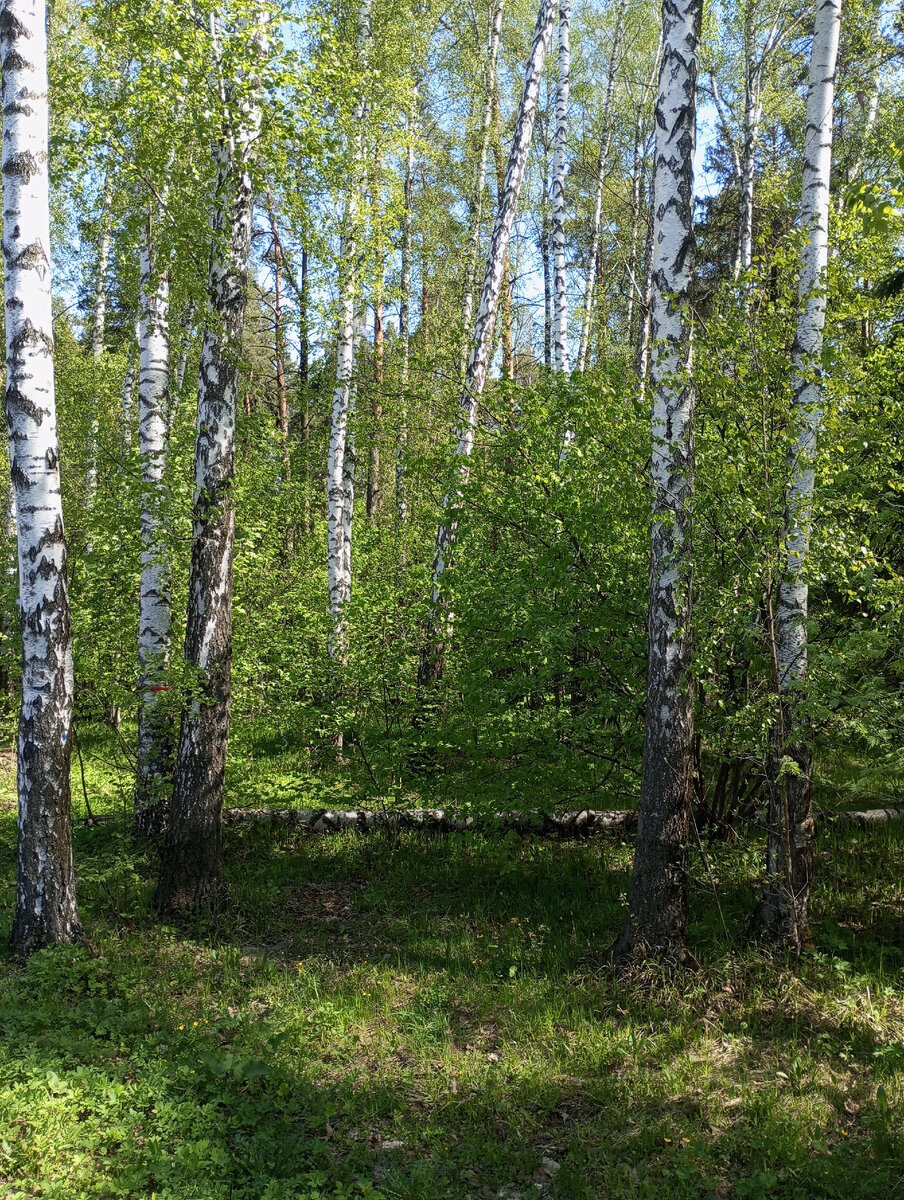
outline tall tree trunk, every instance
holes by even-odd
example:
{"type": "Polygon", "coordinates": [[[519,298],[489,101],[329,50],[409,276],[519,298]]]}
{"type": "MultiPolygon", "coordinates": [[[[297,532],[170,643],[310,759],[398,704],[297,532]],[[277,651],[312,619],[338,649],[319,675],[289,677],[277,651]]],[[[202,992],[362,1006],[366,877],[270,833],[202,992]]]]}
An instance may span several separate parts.
{"type": "Polygon", "coordinates": [[[568,112],[570,81],[570,23],[571,7],[570,0],[559,0],[558,83],[556,94],[554,149],[552,177],[552,225],[551,232],[553,252],[553,293],[554,305],[553,333],[555,366],[557,371],[567,376],[570,372],[568,337],[565,219],[565,189],[568,112]]]}
{"type": "Polygon", "coordinates": [[[195,335],[194,322],[196,307],[194,299],[190,299],[187,304],[181,322],[182,329],[180,355],[177,366],[175,382],[175,395],[170,394],[170,409],[168,415],[168,423],[171,428],[183,387],[192,343],[195,335]]]}
{"type": "MultiPolygon", "coordinates": [[[[107,307],[107,282],[111,234],[112,188],[110,174],[108,169],[105,173],[102,192],[101,229],[97,268],[91,349],[94,362],[99,362],[103,356],[105,345],[106,311],[107,307]]],[[[93,502],[97,488],[97,442],[99,430],[99,419],[95,398],[92,402],[91,421],[88,434],[87,445],[85,482],[86,486],[86,503],[89,507],[93,502]]]]}
{"type": "MultiPolygon", "coordinates": [[[[238,389],[238,357],[244,322],[254,192],[248,165],[261,120],[260,87],[252,70],[250,86],[243,102],[241,119],[214,149],[217,181],[212,219],[213,232],[208,283],[210,303],[215,322],[204,331],[199,374],[192,551],[185,643],[189,688],[182,713],[170,816],[155,899],[158,911],[182,911],[217,895],[222,884],[221,820],[231,702],[232,590],[236,405],[238,389]]],[[[261,20],[256,18],[257,34],[252,44],[258,57],[267,51],[261,20]]]]}
{"type": "Polygon", "coordinates": [[[486,186],[487,163],[497,91],[497,61],[500,42],[504,0],[494,0],[484,76],[484,106],[482,118],[480,147],[474,189],[470,205],[470,222],[466,279],[462,311],[462,325],[461,374],[465,374],[467,367],[468,341],[471,331],[473,315],[473,297],[479,254],[483,197],[486,186]]]}
{"type": "Polygon", "coordinates": [[[382,233],[382,219],[380,211],[380,182],[381,164],[379,154],[375,157],[371,205],[375,247],[376,291],[374,299],[373,352],[374,375],[371,396],[371,426],[368,445],[368,467],[366,501],[366,515],[370,520],[376,516],[382,505],[382,495],[380,475],[381,463],[381,427],[383,411],[382,400],[384,373],[384,304],[383,299],[385,266],[382,233]]]}
{"type": "Polygon", "coordinates": [[[140,357],[140,318],[136,318],[134,324],[134,341],[130,341],[128,353],[126,374],[123,385],[122,398],[122,425],[123,447],[126,452],[131,448],[133,439],[133,423],[135,390],[140,364],[136,363],[136,348],[140,357]]]}
{"type": "Polygon", "coordinates": [[[756,44],[750,20],[745,20],[745,92],[742,147],[740,157],[739,212],[737,243],[738,247],[734,272],[734,277],[751,269],[753,256],[754,191],[756,163],[756,146],[763,113],[762,94],[763,78],[768,62],[777,46],[780,32],[779,17],[775,17],[761,50],[756,44]]]}
{"type": "Polygon", "coordinates": [[[552,366],[552,298],[549,247],[549,218],[544,204],[541,220],[541,229],[539,243],[543,274],[544,306],[543,342],[544,348],[544,366],[548,372],[552,366]]]}
{"type": "Polygon", "coordinates": [[[556,0],[542,0],[529,59],[526,67],[524,85],[508,164],[490,244],[482,292],[460,406],[460,413],[456,433],[457,486],[444,497],[442,520],[437,531],[432,574],[433,587],[427,639],[422,652],[418,675],[419,686],[425,686],[441,677],[443,647],[447,624],[441,593],[441,577],[451,561],[458,528],[457,508],[463,488],[467,482],[477,422],[478,402],[486,381],[503,278],[506,271],[507,251],[530,146],[542,72],[556,9],[556,0]]]}
{"type": "Polygon", "coordinates": [[[97,361],[103,356],[105,345],[105,338],[107,295],[107,281],[111,235],[112,187],[109,170],[104,175],[102,195],[101,222],[101,235],[99,244],[92,338],[92,356],[97,361]]]}
{"type": "Polygon", "coordinates": [[[149,212],[140,266],[140,302],[139,439],[142,480],[141,533],[142,542],[138,632],[138,681],[139,697],[135,816],[136,831],[146,834],[161,832],[164,828],[172,780],[174,741],[171,717],[165,699],[171,640],[172,616],[171,572],[165,535],[164,492],[169,406],[169,280],[166,271],[155,261],[152,220],[149,212]]]}
{"type": "Polygon", "coordinates": [[[693,486],[693,387],[691,373],[691,291],[694,261],[693,195],[697,62],[703,0],[663,0],[663,51],[655,116],[656,138],[654,173],[652,330],[655,348],[651,375],[653,513],[648,628],[648,684],[638,832],[626,918],[613,954],[630,959],[647,954],[673,960],[686,959],[687,893],[687,849],[693,764],[693,707],[691,679],[691,588],[690,539],[693,486]]]}
{"type": "MultiPolygon", "coordinates": [[[[331,624],[328,646],[330,656],[340,668],[347,660],[347,606],[351,596],[351,555],[352,511],[347,503],[346,486],[351,474],[345,460],[348,451],[356,336],[356,293],[358,286],[358,246],[364,145],[363,134],[367,106],[363,91],[357,99],[354,113],[355,145],[347,195],[340,249],[340,307],[337,355],[336,385],[333,394],[327,470],[328,530],[328,589],[331,624]]],[[[371,0],[362,0],[358,12],[357,45],[360,59],[365,63],[371,35],[371,0]]]]}
{"type": "Polygon", "coordinates": [[[648,209],[650,214],[645,242],[643,286],[641,301],[640,325],[638,333],[637,356],[637,374],[640,381],[641,396],[644,394],[649,371],[651,325],[652,319],[652,303],[654,282],[653,277],[653,239],[655,226],[653,216],[653,184],[655,180],[655,166],[654,177],[651,181],[648,209]]]}
{"type": "Polygon", "coordinates": [[[792,943],[799,953],[807,937],[809,895],[813,866],[812,757],[800,706],[807,677],[808,655],[807,637],[808,587],[804,574],[809,548],[816,446],[822,418],[821,356],[826,309],[825,278],[828,254],[828,230],[833,129],[834,83],[840,30],[841,0],[817,0],[809,73],[800,227],[809,235],[802,249],[799,285],[799,309],[792,355],[794,374],[792,385],[796,436],[791,459],[791,477],[787,492],[783,576],[779,584],[773,636],[779,713],[773,732],[774,749],[768,765],[767,870],[753,926],[759,935],[777,943],[792,943]]]}
{"type": "Polygon", "coordinates": [[[622,0],[617,10],[610,54],[599,152],[597,164],[594,210],[590,252],[587,264],[582,305],[582,322],[578,356],[578,371],[583,372],[586,368],[592,325],[594,295],[599,262],[603,194],[608,168],[608,162],[611,143],[612,108],[618,57],[620,51],[625,5],[622,0]]]}
{"type": "Polygon", "coordinates": [[[378,282],[378,293],[374,303],[374,377],[372,394],[371,415],[372,426],[369,442],[366,514],[369,518],[375,517],[382,505],[382,496],[380,480],[380,428],[383,414],[382,393],[384,374],[384,317],[382,291],[382,285],[378,282]]]}
{"type": "Polygon", "coordinates": [[[290,464],[289,441],[289,417],[288,396],[285,367],[285,335],[282,314],[282,278],[285,258],[277,225],[271,197],[268,190],[267,199],[267,210],[271,233],[274,276],[274,353],[277,390],[277,413],[278,425],[283,444],[283,454],[286,477],[288,477],[290,464]]]}
{"type": "Polygon", "coordinates": [[[8,426],[17,529],[23,686],[18,735],[18,795],[17,886],[11,945],[15,953],[26,954],[49,944],[77,940],[81,935],[76,905],[71,847],[70,766],[74,683],[64,527],[61,501],[54,384],[49,215],[47,58],[44,0],[7,0],[0,13],[0,62],[2,66],[3,130],[2,151],[6,369],[5,407],[8,426]]]}
{"type": "Polygon", "coordinates": [[[406,123],[406,137],[407,141],[401,255],[401,283],[399,328],[402,351],[401,382],[401,409],[396,448],[395,494],[397,523],[400,528],[407,519],[408,511],[405,473],[406,469],[409,371],[410,367],[410,314],[414,157],[413,133],[418,93],[415,86],[412,109],[406,123]]]}
{"type": "Polygon", "coordinates": [[[650,239],[651,215],[642,221],[644,205],[648,214],[652,212],[651,195],[648,202],[646,182],[648,150],[647,115],[648,93],[655,87],[662,44],[662,36],[660,31],[655,64],[648,82],[644,88],[636,113],[635,122],[632,176],[632,217],[628,272],[628,293],[626,317],[626,331],[628,345],[639,346],[641,329],[634,340],[634,312],[638,298],[641,306],[641,321],[645,321],[648,313],[651,294],[650,285],[651,244],[650,239]],[[648,235],[644,238],[644,264],[643,287],[639,288],[637,282],[637,270],[639,239],[641,225],[645,226],[648,235]]]}
{"type": "Polygon", "coordinates": [[[313,530],[313,521],[311,516],[310,481],[311,466],[310,461],[310,421],[309,362],[310,353],[309,344],[308,309],[309,283],[307,250],[303,247],[301,253],[301,278],[298,294],[299,348],[299,386],[301,405],[300,434],[304,491],[303,496],[303,522],[305,533],[310,534],[313,530]]]}

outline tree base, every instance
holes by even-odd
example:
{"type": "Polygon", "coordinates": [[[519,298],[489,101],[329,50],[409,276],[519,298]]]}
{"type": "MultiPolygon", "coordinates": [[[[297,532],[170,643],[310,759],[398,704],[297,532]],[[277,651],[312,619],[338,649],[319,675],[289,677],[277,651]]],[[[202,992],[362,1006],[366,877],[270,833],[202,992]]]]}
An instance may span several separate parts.
{"type": "Polygon", "coordinates": [[[621,974],[634,974],[648,966],[664,967],[668,970],[698,970],[698,963],[684,941],[674,940],[655,945],[638,936],[630,920],[626,920],[621,932],[607,952],[607,961],[621,974]]]}

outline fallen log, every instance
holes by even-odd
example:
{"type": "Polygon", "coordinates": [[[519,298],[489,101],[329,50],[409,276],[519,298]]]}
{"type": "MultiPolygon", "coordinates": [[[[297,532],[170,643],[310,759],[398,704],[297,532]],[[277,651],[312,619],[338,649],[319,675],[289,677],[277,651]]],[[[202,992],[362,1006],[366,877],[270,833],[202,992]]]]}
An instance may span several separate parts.
{"type": "Polygon", "coordinates": [[[224,825],[281,825],[316,834],[325,834],[348,830],[367,832],[381,830],[397,831],[418,830],[440,833],[467,832],[517,833],[574,838],[606,831],[636,828],[637,812],[622,810],[583,810],[557,815],[532,810],[525,812],[498,812],[470,817],[447,809],[369,810],[286,809],[226,809],[223,813],[224,825]]]}
{"type": "MultiPolygon", "coordinates": [[[[469,817],[448,809],[369,810],[232,808],[223,810],[222,818],[224,825],[245,826],[280,826],[314,834],[327,834],[350,830],[361,832],[418,830],[444,834],[467,831],[497,834],[514,833],[544,837],[578,838],[606,832],[621,831],[632,832],[637,826],[637,812],[632,810],[581,810],[558,815],[535,810],[491,813],[469,817]]],[[[826,811],[816,814],[817,826],[854,827],[865,828],[904,820],[904,808],[889,807],[870,810],[832,812],[826,811]]],[[[121,819],[115,814],[103,814],[82,820],[85,825],[93,826],[121,819]]]]}

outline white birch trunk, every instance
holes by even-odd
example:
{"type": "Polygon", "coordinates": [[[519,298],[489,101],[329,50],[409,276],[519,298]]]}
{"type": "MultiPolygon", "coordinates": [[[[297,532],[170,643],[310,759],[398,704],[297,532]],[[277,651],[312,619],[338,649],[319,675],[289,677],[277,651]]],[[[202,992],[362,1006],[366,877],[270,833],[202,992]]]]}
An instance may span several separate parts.
{"type": "Polygon", "coordinates": [[[432,602],[428,638],[422,651],[418,676],[419,684],[423,686],[438,678],[442,671],[442,642],[446,632],[447,621],[443,614],[440,586],[442,575],[450,563],[458,528],[456,508],[467,480],[477,421],[478,401],[485,385],[510,238],[532,137],[541,77],[556,11],[556,0],[542,0],[528,62],[514,135],[488,254],[485,275],[461,400],[454,455],[457,462],[457,487],[444,497],[442,518],[436,537],[432,574],[432,602]]]}
{"type": "MultiPolygon", "coordinates": [[[[340,304],[336,380],[332,401],[327,470],[328,534],[328,594],[331,622],[328,651],[333,661],[341,665],[347,660],[347,606],[351,596],[351,546],[353,509],[346,503],[346,482],[350,476],[345,461],[349,446],[349,430],[355,357],[356,297],[358,286],[358,246],[364,149],[364,127],[368,108],[363,91],[356,103],[353,116],[355,145],[340,247],[340,304]]],[[[371,35],[371,0],[362,0],[358,12],[357,46],[362,63],[366,64],[371,35]]]]}
{"type": "Polygon", "coordinates": [[[611,144],[612,108],[618,57],[620,50],[625,5],[621,2],[617,11],[610,54],[599,152],[597,164],[594,211],[590,252],[586,268],[582,306],[582,319],[577,368],[579,372],[585,372],[591,332],[594,295],[598,266],[604,190],[611,144]]]}
{"type": "Polygon", "coordinates": [[[105,333],[107,298],[106,292],[111,234],[112,188],[108,170],[104,177],[102,196],[101,235],[99,248],[94,313],[94,325],[92,339],[92,356],[97,361],[102,357],[105,346],[105,333]]]}
{"type": "Polygon", "coordinates": [[[196,307],[194,299],[189,299],[181,322],[182,332],[180,354],[177,366],[175,382],[175,392],[170,398],[169,426],[172,426],[173,421],[183,387],[190,351],[195,334],[194,321],[196,307]]]}
{"type": "Polygon", "coordinates": [[[686,958],[687,892],[686,872],[693,756],[693,705],[690,673],[691,643],[691,575],[689,549],[693,487],[693,415],[691,291],[694,261],[693,196],[697,61],[703,0],[663,0],[663,51],[655,116],[656,134],[654,169],[652,334],[654,350],[651,374],[653,511],[648,626],[648,684],[638,834],[626,919],[614,953],[627,957],[651,955],[680,959],[686,958]]]}
{"type": "MultiPolygon", "coordinates": [[[[102,194],[101,233],[98,257],[92,340],[92,356],[96,363],[100,361],[104,354],[107,299],[107,280],[111,233],[112,190],[108,171],[105,175],[102,194]]],[[[86,503],[90,508],[96,494],[97,486],[97,442],[99,430],[99,421],[95,402],[93,402],[87,444],[85,476],[86,490],[86,503]]]]}
{"type": "Polygon", "coordinates": [[[65,539],[61,499],[54,383],[49,217],[47,57],[45,0],[7,0],[0,15],[0,61],[2,65],[3,131],[2,150],[6,368],[5,401],[16,509],[23,664],[23,686],[18,735],[18,801],[17,888],[11,943],[15,952],[25,954],[52,943],[76,941],[81,935],[76,906],[71,847],[70,765],[74,682],[65,539]]]}
{"type": "MultiPolygon", "coordinates": [[[[246,68],[251,80],[236,114],[224,113],[224,138],[212,148],[217,177],[212,210],[212,235],[208,290],[213,319],[204,332],[199,373],[191,565],[184,654],[191,685],[183,705],[170,813],[155,900],[158,911],[182,911],[210,899],[220,891],[222,878],[221,817],[230,714],[231,682],[235,443],[239,356],[244,323],[254,196],[249,164],[260,129],[262,94],[254,63],[246,68]]],[[[256,16],[248,53],[262,60],[267,48],[263,16],[256,16]]],[[[215,25],[212,21],[212,39],[217,69],[220,65],[215,25]]]]}
{"type": "Polygon", "coordinates": [[[555,369],[567,377],[570,372],[568,340],[567,284],[566,273],[565,200],[566,157],[570,79],[570,25],[571,7],[570,0],[559,0],[558,55],[558,84],[556,93],[554,147],[552,175],[552,198],[551,235],[553,251],[553,337],[555,369]]]}
{"type": "Polygon", "coordinates": [[[126,376],[123,383],[122,402],[122,425],[123,445],[126,452],[131,448],[133,437],[133,419],[135,390],[140,366],[141,322],[140,316],[135,319],[134,330],[134,342],[129,345],[126,376]],[[136,346],[138,353],[138,362],[136,366],[136,346]]]}
{"type": "Polygon", "coordinates": [[[786,496],[785,560],[774,620],[774,645],[779,707],[769,772],[766,875],[755,920],[758,931],[770,940],[794,944],[799,954],[807,935],[809,894],[813,865],[813,823],[811,789],[811,753],[802,719],[798,715],[798,698],[807,680],[807,638],[808,588],[804,572],[809,552],[816,447],[822,416],[821,357],[826,310],[825,279],[827,262],[835,80],[842,0],[817,0],[809,73],[800,226],[808,236],[802,250],[799,284],[799,309],[792,355],[794,374],[792,385],[796,435],[791,458],[791,477],[786,496]]]}
{"type": "Polygon", "coordinates": [[[146,241],[140,255],[140,294],[139,441],[142,481],[141,534],[142,543],[138,633],[138,681],[139,699],[135,814],[136,828],[143,833],[159,832],[163,828],[172,774],[173,736],[171,721],[163,693],[168,690],[165,673],[169,663],[172,620],[171,575],[163,512],[169,402],[169,279],[153,258],[153,232],[149,214],[146,241]]]}
{"type": "Polygon", "coordinates": [[[408,388],[410,363],[410,321],[411,265],[413,209],[414,150],[413,141],[414,115],[417,110],[417,88],[414,89],[413,110],[407,121],[406,171],[404,185],[404,207],[401,252],[401,284],[399,328],[402,351],[401,381],[401,410],[396,449],[395,490],[397,524],[400,528],[407,521],[408,509],[405,474],[406,470],[407,436],[408,388]]]}
{"type": "Polygon", "coordinates": [[[487,166],[493,114],[498,55],[504,6],[504,0],[495,0],[488,46],[485,73],[485,103],[482,117],[480,149],[473,196],[471,203],[467,269],[462,311],[462,335],[461,374],[465,375],[467,368],[467,353],[473,314],[473,297],[479,253],[483,198],[486,187],[487,166]]]}

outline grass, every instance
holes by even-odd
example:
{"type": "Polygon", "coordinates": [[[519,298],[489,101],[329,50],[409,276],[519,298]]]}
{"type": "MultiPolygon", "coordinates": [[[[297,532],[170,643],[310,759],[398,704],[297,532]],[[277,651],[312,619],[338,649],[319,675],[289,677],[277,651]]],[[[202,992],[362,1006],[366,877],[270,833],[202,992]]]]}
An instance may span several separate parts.
{"type": "MultiPolygon", "coordinates": [[[[701,969],[681,976],[620,980],[605,966],[605,950],[617,931],[630,865],[630,845],[605,839],[569,844],[469,836],[299,839],[288,832],[228,831],[229,902],[180,928],[161,926],[149,916],[154,859],[116,822],[75,832],[80,906],[90,946],[48,949],[23,965],[0,961],[0,1197],[200,1200],[315,1200],[365,1196],[389,1198],[580,1197],[892,1198],[904,1194],[904,937],[904,841],[898,830],[830,832],[819,843],[814,915],[815,946],[799,964],[750,949],[742,939],[760,868],[758,847],[713,847],[707,865],[694,853],[691,939],[701,969]]],[[[13,895],[15,821],[10,777],[2,782],[1,920],[8,933],[13,895]]],[[[97,811],[119,811],[125,800],[115,774],[91,755],[86,782],[97,811]]]]}

